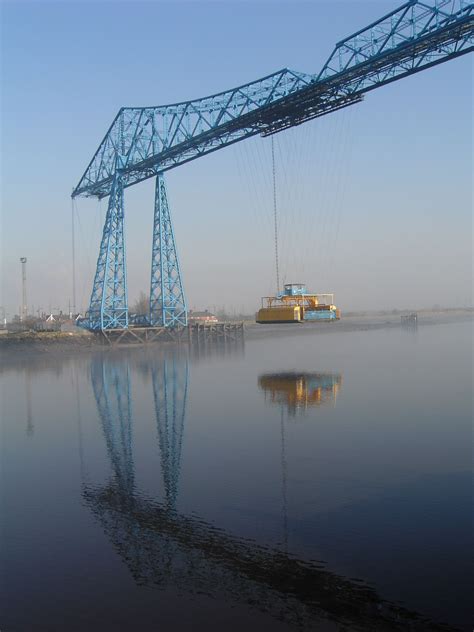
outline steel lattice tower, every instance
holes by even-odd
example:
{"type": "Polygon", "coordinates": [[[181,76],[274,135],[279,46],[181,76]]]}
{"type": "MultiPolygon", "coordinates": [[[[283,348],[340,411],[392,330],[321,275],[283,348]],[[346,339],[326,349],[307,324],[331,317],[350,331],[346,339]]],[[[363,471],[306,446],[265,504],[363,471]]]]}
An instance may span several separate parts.
{"type": "Polygon", "coordinates": [[[149,320],[151,325],[169,327],[187,325],[187,311],[173,229],[164,177],[161,172],[156,178],[152,254],[150,297],[150,309],[149,320]]]}
{"type": "Polygon", "coordinates": [[[110,195],[97,264],[89,310],[89,328],[93,330],[101,329],[128,328],[128,308],[125,243],[124,234],[124,209],[122,176],[120,171],[116,171],[110,195]]]}

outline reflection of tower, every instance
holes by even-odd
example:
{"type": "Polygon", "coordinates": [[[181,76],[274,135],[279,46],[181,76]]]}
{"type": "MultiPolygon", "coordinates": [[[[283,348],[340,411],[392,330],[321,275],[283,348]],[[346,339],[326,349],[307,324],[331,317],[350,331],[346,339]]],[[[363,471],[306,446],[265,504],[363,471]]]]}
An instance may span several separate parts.
{"type": "Polygon", "coordinates": [[[123,495],[132,497],[134,488],[134,470],[132,450],[132,423],[129,363],[108,361],[104,362],[103,358],[94,359],[92,366],[92,384],[108,452],[114,471],[117,485],[123,495]]]}
{"type": "Polygon", "coordinates": [[[172,511],[176,511],[176,501],[178,489],[181,453],[188,384],[188,361],[174,356],[170,359],[165,358],[159,366],[156,362],[152,368],[153,390],[164,486],[167,508],[172,511]]]}
{"type": "Polygon", "coordinates": [[[27,257],[21,257],[20,259],[22,270],[22,303],[20,316],[20,320],[23,321],[27,318],[27,305],[26,282],[26,267],[27,257]]]}
{"type": "Polygon", "coordinates": [[[73,371],[72,376],[76,399],[76,416],[78,439],[78,448],[81,479],[84,483],[86,479],[85,461],[84,457],[83,442],[82,417],[81,412],[80,401],[79,382],[78,378],[77,365],[73,363],[73,371]]]}
{"type": "Polygon", "coordinates": [[[342,384],[342,376],[338,374],[316,373],[288,372],[261,375],[258,380],[259,386],[264,392],[269,394],[271,402],[285,405],[291,415],[295,416],[297,412],[302,412],[308,408],[336,401],[337,396],[342,384]]]}
{"type": "Polygon", "coordinates": [[[32,413],[31,390],[31,381],[29,373],[27,369],[25,372],[25,389],[27,412],[27,423],[26,432],[28,436],[32,436],[34,432],[34,425],[32,419],[32,413]]]}
{"type": "Polygon", "coordinates": [[[287,490],[287,469],[286,446],[285,434],[284,415],[284,410],[282,406],[281,413],[281,460],[282,482],[282,519],[283,541],[283,547],[286,554],[288,554],[288,513],[287,490]]]}

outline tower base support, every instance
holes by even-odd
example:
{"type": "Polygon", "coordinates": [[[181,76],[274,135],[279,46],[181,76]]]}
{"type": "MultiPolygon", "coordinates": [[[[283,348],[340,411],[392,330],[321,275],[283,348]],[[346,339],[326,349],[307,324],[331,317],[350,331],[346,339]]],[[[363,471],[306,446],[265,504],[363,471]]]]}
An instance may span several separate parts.
{"type": "Polygon", "coordinates": [[[187,310],[173,228],[167,194],[163,173],[159,173],[156,178],[151,272],[149,321],[151,326],[158,326],[174,328],[187,325],[187,310]]]}
{"type": "Polygon", "coordinates": [[[115,329],[128,329],[128,308],[124,226],[124,209],[122,176],[118,170],[114,176],[102,237],[88,313],[88,328],[93,331],[115,329]]]}

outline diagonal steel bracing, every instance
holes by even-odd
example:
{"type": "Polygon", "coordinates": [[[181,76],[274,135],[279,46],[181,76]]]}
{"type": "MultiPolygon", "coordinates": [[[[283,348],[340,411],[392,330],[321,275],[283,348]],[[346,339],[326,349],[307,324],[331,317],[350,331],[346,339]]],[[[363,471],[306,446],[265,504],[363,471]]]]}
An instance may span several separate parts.
{"type": "Polygon", "coordinates": [[[123,328],[128,327],[128,308],[125,252],[123,186],[121,172],[116,171],[110,196],[102,237],[89,309],[89,329],[96,330],[123,328]]]}
{"type": "Polygon", "coordinates": [[[187,324],[187,311],[178,258],[164,177],[161,173],[156,177],[152,254],[150,300],[150,325],[155,326],[174,327],[187,324]]]}

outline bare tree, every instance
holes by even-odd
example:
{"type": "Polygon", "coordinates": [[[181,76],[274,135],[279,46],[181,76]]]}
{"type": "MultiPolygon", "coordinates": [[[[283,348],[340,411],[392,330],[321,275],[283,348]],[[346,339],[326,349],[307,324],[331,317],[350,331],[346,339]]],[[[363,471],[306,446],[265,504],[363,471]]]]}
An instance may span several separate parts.
{"type": "Polygon", "coordinates": [[[147,295],[142,291],[141,291],[137,300],[132,307],[132,312],[139,315],[147,315],[149,311],[149,299],[147,295]]]}

